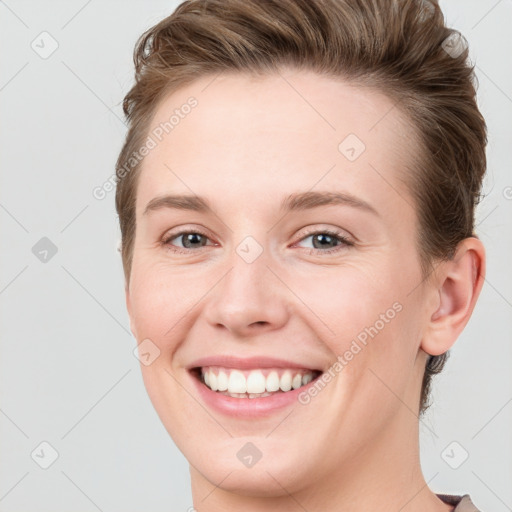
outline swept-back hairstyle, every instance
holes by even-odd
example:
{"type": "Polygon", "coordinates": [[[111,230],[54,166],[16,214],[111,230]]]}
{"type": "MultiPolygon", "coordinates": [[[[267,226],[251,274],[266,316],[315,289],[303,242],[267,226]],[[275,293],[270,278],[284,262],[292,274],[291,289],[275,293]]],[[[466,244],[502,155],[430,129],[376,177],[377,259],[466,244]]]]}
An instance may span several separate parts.
{"type": "MultiPolygon", "coordinates": [[[[480,191],[486,165],[487,129],[476,102],[474,67],[469,63],[466,40],[456,31],[447,27],[437,0],[190,0],[180,4],[173,13],[140,36],[134,51],[135,83],[124,99],[123,106],[129,128],[116,165],[117,180],[116,203],[122,238],[122,259],[127,286],[129,282],[136,226],[135,208],[137,185],[141,159],[134,159],[148,136],[152,117],[161,101],[169,94],[199,78],[224,72],[237,72],[261,75],[273,73],[284,66],[313,71],[357,85],[373,88],[387,95],[414,128],[418,148],[414,148],[414,166],[405,179],[416,205],[419,227],[416,240],[423,276],[426,280],[438,261],[452,259],[459,241],[474,235],[474,209],[481,198],[480,191]]],[[[428,407],[431,376],[441,371],[449,352],[428,358],[423,379],[419,410],[422,414],[428,407]]]]}

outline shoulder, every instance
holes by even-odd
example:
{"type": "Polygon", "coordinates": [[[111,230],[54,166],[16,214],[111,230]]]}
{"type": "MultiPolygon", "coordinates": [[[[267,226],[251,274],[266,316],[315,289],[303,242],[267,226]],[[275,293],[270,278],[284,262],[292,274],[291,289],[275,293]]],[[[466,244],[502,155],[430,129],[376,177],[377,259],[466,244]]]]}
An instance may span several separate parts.
{"type": "Polygon", "coordinates": [[[458,495],[436,494],[440,499],[446,503],[455,506],[454,512],[481,512],[473,503],[471,499],[469,494],[461,495],[463,496],[458,495]]]}

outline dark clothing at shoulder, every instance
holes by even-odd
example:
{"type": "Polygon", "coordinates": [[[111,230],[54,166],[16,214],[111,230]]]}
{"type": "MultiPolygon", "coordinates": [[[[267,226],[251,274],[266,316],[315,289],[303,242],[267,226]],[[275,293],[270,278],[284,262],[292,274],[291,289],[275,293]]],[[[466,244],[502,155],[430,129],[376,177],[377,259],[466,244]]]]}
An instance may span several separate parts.
{"type": "Polygon", "coordinates": [[[482,512],[476,508],[468,493],[462,496],[458,495],[436,494],[440,499],[446,503],[455,506],[454,512],[482,512]]]}

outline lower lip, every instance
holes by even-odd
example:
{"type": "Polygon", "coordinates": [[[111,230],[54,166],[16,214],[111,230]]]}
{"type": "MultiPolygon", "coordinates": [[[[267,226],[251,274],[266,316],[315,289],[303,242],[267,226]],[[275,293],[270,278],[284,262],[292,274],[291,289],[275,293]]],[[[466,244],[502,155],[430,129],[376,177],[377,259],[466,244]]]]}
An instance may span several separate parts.
{"type": "Polygon", "coordinates": [[[273,413],[293,404],[298,404],[298,398],[299,394],[305,391],[316,382],[317,378],[302,387],[287,392],[277,393],[270,396],[257,398],[237,398],[228,396],[218,392],[213,391],[202,382],[191,372],[189,372],[201,397],[206,404],[213,409],[224,414],[237,417],[246,417],[251,418],[268,416],[273,413]]]}

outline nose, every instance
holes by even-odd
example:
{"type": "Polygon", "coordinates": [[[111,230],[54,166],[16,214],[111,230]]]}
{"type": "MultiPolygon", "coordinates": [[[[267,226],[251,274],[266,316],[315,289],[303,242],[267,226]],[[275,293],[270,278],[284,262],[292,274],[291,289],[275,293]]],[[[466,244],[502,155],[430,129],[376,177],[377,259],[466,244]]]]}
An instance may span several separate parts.
{"type": "Polygon", "coordinates": [[[229,261],[229,268],[223,277],[214,288],[205,307],[204,313],[209,324],[218,330],[223,329],[238,337],[248,337],[260,334],[264,332],[282,328],[288,322],[290,293],[276,275],[276,271],[269,268],[270,260],[264,252],[254,261],[250,262],[246,261],[235,251],[229,261]]]}

